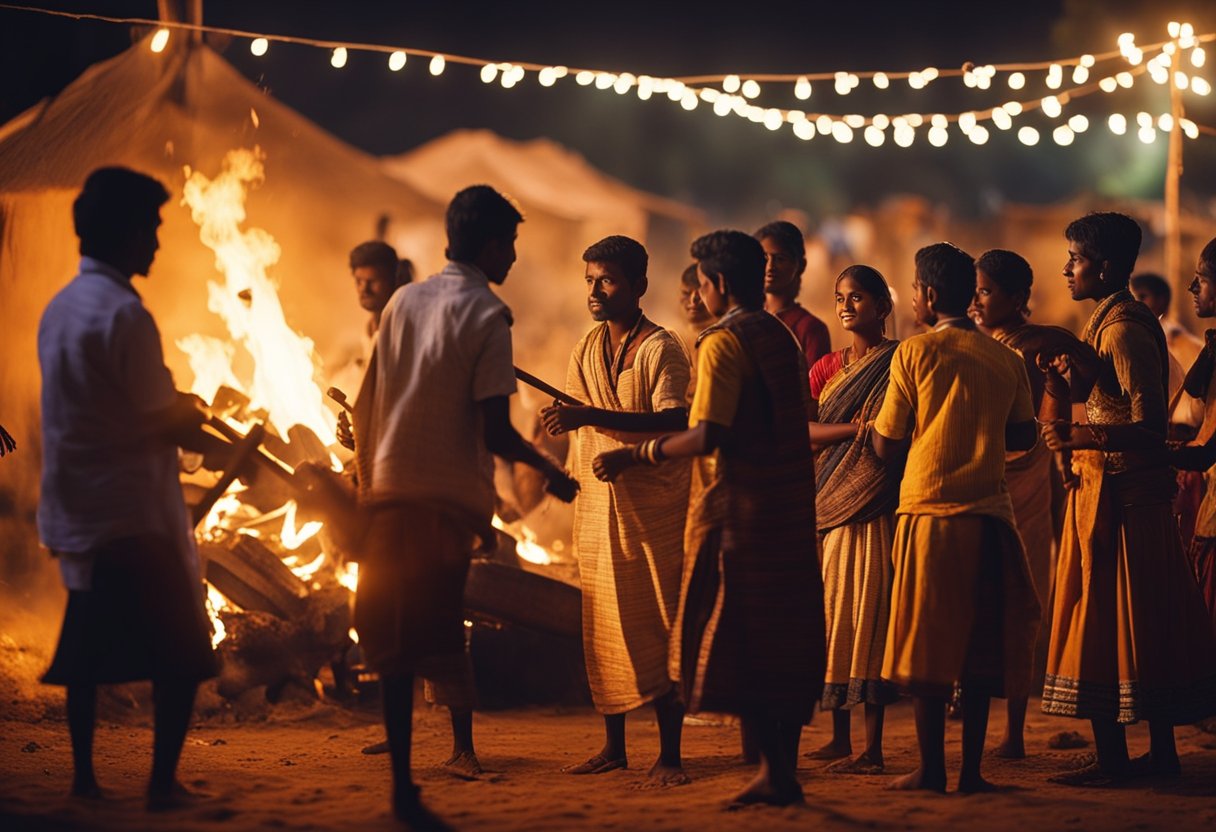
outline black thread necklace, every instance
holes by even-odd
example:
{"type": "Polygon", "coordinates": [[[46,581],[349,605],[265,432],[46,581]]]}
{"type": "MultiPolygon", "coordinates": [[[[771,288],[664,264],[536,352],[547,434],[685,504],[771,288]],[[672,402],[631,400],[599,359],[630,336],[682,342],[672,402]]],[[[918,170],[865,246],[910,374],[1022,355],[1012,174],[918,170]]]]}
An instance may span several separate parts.
{"type": "Polygon", "coordinates": [[[637,318],[618,347],[615,357],[611,351],[611,339],[609,331],[605,323],[605,336],[603,342],[603,354],[605,365],[608,370],[610,382],[615,391],[620,377],[623,372],[626,357],[631,344],[640,331],[645,317],[639,309],[637,318]]]}

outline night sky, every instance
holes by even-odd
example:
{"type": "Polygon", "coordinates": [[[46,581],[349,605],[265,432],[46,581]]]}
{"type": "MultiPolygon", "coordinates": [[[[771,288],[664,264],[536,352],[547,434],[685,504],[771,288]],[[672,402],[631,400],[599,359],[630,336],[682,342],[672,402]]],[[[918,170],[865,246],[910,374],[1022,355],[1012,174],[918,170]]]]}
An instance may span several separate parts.
{"type": "MultiPolygon", "coordinates": [[[[1050,142],[1051,121],[1039,115],[1025,119],[1044,133],[1037,148],[1023,147],[1011,132],[996,132],[986,146],[975,147],[954,129],[945,148],[932,148],[921,129],[913,148],[871,148],[860,139],[843,146],[824,136],[802,143],[787,127],[775,133],[736,117],[718,118],[704,104],[689,114],[659,95],[648,102],[577,86],[570,77],[545,90],[531,77],[512,90],[480,83],[476,68],[451,65],[440,78],[430,77],[424,60],[412,59],[401,73],[389,73],[382,55],[352,53],[346,69],[333,70],[326,50],[274,43],[266,57],[254,58],[244,40],[214,43],[244,74],[336,135],[374,154],[400,153],[456,128],[486,127],[512,138],[551,137],[584,154],[592,163],[634,185],[697,204],[722,218],[796,207],[818,217],[901,192],[921,193],[968,214],[992,210],[1003,201],[1046,202],[1081,194],[1159,198],[1166,141],[1144,146],[1132,135],[1113,137],[1104,125],[1109,111],[1168,110],[1168,93],[1144,79],[1131,91],[1080,99],[1065,112],[1089,114],[1092,127],[1068,149],[1050,142]]],[[[728,5],[665,2],[491,3],[431,2],[207,2],[203,19],[210,24],[257,31],[407,46],[507,61],[522,60],[663,75],[756,71],[901,70],[1054,58],[1112,49],[1119,31],[1133,30],[1142,44],[1163,38],[1167,19],[1190,19],[1200,32],[1216,29],[1216,10],[1209,4],[1079,1],[1005,3],[917,2],[769,2],[728,5]]],[[[0,10],[0,119],[5,120],[66,85],[89,64],[117,53],[131,43],[128,27],[0,10]]],[[[920,93],[899,82],[883,93],[867,83],[843,99],[821,82],[805,106],[836,113],[952,112],[1046,93],[1039,76],[1016,94],[998,77],[990,91],[967,90],[959,79],[941,79],[920,93]]],[[[1184,190],[1192,202],[1205,201],[1216,188],[1216,136],[1189,143],[1184,190]]],[[[33,2],[44,7],[125,16],[156,17],[156,2],[33,2]]],[[[1216,124],[1216,101],[1188,95],[1189,115],[1199,123],[1216,124]]],[[[771,85],[761,103],[797,105],[789,89],[771,85]]]]}

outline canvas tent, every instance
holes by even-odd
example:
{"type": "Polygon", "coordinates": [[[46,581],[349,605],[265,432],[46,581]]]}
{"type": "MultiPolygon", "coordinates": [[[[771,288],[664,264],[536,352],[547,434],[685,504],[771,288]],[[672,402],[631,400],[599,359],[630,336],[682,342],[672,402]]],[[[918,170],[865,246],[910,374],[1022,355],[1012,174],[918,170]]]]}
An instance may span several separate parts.
{"type": "Polygon", "coordinates": [[[680,273],[689,261],[688,245],[705,227],[705,216],[689,206],[633,188],[593,168],[582,156],[548,139],[514,142],[487,130],[457,130],[407,153],[383,159],[385,171],[434,199],[444,199],[470,183],[486,183],[513,197],[526,217],[519,230],[518,261],[500,292],[514,311],[516,351],[520,364],[562,386],[571,349],[591,323],[585,304],[582,252],[592,243],[608,235],[623,234],[646,244],[651,258],[649,295],[643,302],[647,312],[662,322],[674,315],[680,273]]]}
{"type": "MultiPolygon", "coordinates": [[[[264,227],[282,246],[281,260],[270,272],[278,281],[288,323],[313,340],[322,359],[340,350],[366,321],[353,298],[346,258],[351,246],[374,236],[383,216],[406,256],[422,257],[424,266],[435,266],[442,254],[442,202],[384,174],[377,160],[341,142],[250,83],[210,48],[178,41],[176,46],[156,55],[144,40],[113,59],[94,65],[55,98],[43,102],[0,129],[0,293],[4,308],[0,337],[0,419],[21,443],[18,454],[0,461],[0,538],[12,542],[9,523],[28,523],[38,494],[38,371],[35,349],[38,319],[49,298],[74,275],[77,257],[69,205],[90,170],[106,164],[123,164],[159,177],[174,195],[162,211],[161,249],[149,280],[135,283],[161,326],[167,360],[183,388],[191,382],[187,361],[174,341],[194,331],[226,338],[223,322],[207,309],[206,280],[216,278],[214,255],[199,242],[198,230],[180,201],[185,164],[214,177],[229,149],[257,146],[265,153],[265,182],[248,197],[246,227],[264,227]]],[[[29,560],[6,551],[0,542],[0,562],[29,560]]]]}

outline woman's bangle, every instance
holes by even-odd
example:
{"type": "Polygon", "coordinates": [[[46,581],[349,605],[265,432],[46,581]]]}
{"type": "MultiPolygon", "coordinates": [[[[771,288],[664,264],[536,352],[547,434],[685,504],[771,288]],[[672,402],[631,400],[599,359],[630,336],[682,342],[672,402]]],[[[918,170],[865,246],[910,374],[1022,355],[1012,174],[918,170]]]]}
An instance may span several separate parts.
{"type": "Polygon", "coordinates": [[[658,439],[647,440],[635,446],[632,450],[632,458],[636,462],[654,466],[666,459],[661,450],[662,440],[666,437],[662,437],[658,439]]]}

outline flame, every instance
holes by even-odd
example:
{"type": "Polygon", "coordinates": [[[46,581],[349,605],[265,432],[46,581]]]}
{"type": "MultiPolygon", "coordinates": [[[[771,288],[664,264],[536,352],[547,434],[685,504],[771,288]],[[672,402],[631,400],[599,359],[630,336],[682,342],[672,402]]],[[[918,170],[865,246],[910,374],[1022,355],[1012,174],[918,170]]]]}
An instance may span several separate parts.
{"type": "MultiPolygon", "coordinates": [[[[281,249],[272,236],[262,228],[240,229],[246,218],[245,203],[248,188],[264,180],[263,155],[257,148],[231,150],[225,157],[221,173],[213,179],[187,167],[183,198],[200,230],[201,241],[216,253],[216,267],[224,276],[224,283],[208,281],[208,308],[223,318],[234,341],[242,345],[253,358],[253,379],[248,388],[236,387],[250,397],[253,408],[265,408],[274,427],[284,436],[295,423],[309,427],[326,446],[336,443],[334,415],[324,404],[321,388],[315,383],[314,343],[289,328],[276,289],[267,272],[279,260],[281,249]]],[[[177,345],[188,354],[195,377],[195,392],[210,402],[219,384],[237,381],[231,366],[233,348],[213,339],[193,336],[181,339],[177,345]]]]}
{"type": "Polygon", "coordinates": [[[359,563],[347,561],[339,570],[337,574],[337,579],[339,583],[353,593],[357,591],[359,572],[359,563]]]}
{"type": "Polygon", "coordinates": [[[219,615],[220,611],[232,611],[236,609],[226,597],[211,584],[207,583],[207,596],[204,604],[212,624],[213,632],[211,640],[213,650],[227,637],[226,629],[219,615]]]}
{"type": "Polygon", "coordinates": [[[297,530],[296,523],[296,517],[297,505],[295,500],[289,500],[285,506],[285,515],[279,541],[286,550],[293,551],[316,534],[322,527],[322,521],[309,521],[297,530]]]}
{"type": "Polygon", "coordinates": [[[516,538],[516,555],[531,564],[546,565],[553,563],[553,558],[547,549],[539,543],[536,533],[523,523],[511,524],[518,527],[520,532],[516,533],[496,514],[492,519],[492,526],[516,538]]]}

